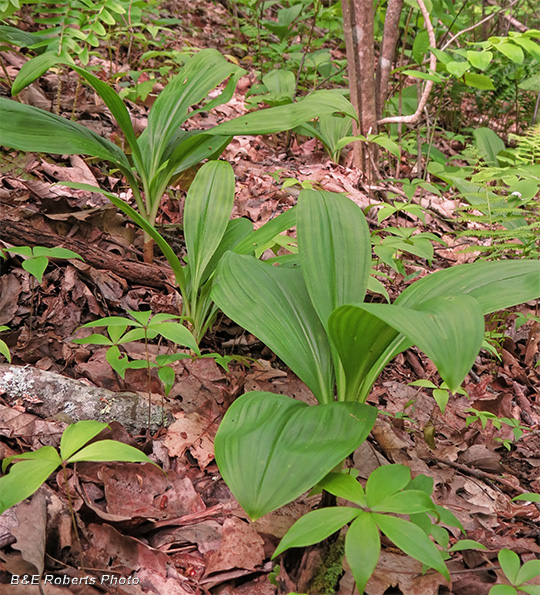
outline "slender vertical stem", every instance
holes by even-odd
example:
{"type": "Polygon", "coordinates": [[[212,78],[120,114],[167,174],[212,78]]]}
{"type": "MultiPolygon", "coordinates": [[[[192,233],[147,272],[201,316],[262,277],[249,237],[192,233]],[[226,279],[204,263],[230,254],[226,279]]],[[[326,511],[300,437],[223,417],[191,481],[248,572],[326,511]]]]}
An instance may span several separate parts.
{"type": "Polygon", "coordinates": [[[81,573],[84,574],[85,573],[84,564],[83,551],[82,544],[78,530],[72,501],[68,482],[67,471],[66,465],[62,461],[62,467],[66,490],[67,499],[73,526],[76,539],[80,549],[80,557],[81,573]]]}

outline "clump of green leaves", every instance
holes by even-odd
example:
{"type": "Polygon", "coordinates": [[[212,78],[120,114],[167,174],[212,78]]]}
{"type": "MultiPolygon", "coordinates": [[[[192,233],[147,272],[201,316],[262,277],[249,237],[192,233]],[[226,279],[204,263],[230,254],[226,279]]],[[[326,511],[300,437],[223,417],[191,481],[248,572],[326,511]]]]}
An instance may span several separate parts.
{"type": "Polygon", "coordinates": [[[488,421],[498,430],[500,430],[504,424],[512,429],[513,441],[497,437],[494,440],[502,443],[507,450],[511,449],[512,442],[518,441],[522,436],[524,431],[531,429],[523,425],[517,419],[504,417],[500,417],[488,411],[480,411],[473,408],[469,408],[464,411],[472,414],[466,417],[466,427],[476,422],[480,422],[482,429],[486,428],[488,421]]]}
{"type": "Polygon", "coordinates": [[[60,247],[46,248],[48,247],[37,246],[33,248],[26,246],[18,246],[20,247],[0,248],[0,256],[6,258],[5,253],[8,253],[23,256],[23,260],[21,266],[25,270],[41,284],[43,276],[51,258],[58,259],[78,259],[83,260],[80,255],[68,249],[60,247]]]}
{"type": "MultiPolygon", "coordinates": [[[[358,590],[362,593],[378,562],[381,547],[380,536],[381,532],[407,554],[439,572],[449,580],[450,576],[440,552],[429,537],[433,524],[429,516],[443,518],[452,525],[461,526],[458,520],[448,511],[434,504],[430,496],[433,489],[433,479],[420,475],[411,480],[410,469],[401,465],[386,465],[377,469],[370,474],[365,489],[351,475],[330,473],[317,486],[336,496],[352,502],[355,506],[340,506],[323,508],[306,514],[291,527],[274,552],[273,558],[292,547],[304,547],[322,541],[345,526],[350,524],[345,537],[345,556],[354,576],[358,590]],[[394,516],[394,514],[407,515],[409,520],[394,516]]],[[[448,544],[448,533],[439,527],[445,535],[448,544]]]]}
{"type": "Polygon", "coordinates": [[[44,446],[35,451],[14,455],[4,459],[2,463],[2,470],[4,474],[11,465],[10,472],[0,478],[0,514],[6,510],[30,496],[42,485],[53,472],[60,467],[65,471],[69,464],[85,461],[102,462],[146,462],[154,464],[146,455],[136,448],[114,440],[100,440],[86,446],[88,442],[96,437],[108,424],[90,420],[83,420],[67,427],[63,432],[60,444],[60,451],[51,446],[44,446]]]}
{"type": "Polygon", "coordinates": [[[513,551],[506,549],[502,549],[498,555],[498,561],[510,585],[499,584],[492,587],[489,592],[489,595],[519,595],[519,593],[526,593],[530,595],[538,595],[540,588],[538,585],[527,584],[533,579],[540,576],[540,560],[530,560],[521,565],[519,556],[513,551]]]}

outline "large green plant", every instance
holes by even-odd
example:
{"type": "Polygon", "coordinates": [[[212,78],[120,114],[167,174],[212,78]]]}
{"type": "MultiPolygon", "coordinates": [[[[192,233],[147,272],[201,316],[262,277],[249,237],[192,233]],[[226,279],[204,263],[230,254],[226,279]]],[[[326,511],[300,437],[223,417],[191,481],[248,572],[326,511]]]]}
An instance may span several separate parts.
{"type": "MultiPolygon", "coordinates": [[[[303,189],[297,209],[298,267],[271,266],[252,257],[228,252],[219,264],[212,295],[221,310],[268,345],[308,386],[322,406],[316,406],[311,414],[324,428],[325,436],[334,435],[330,411],[336,406],[336,400],[347,404],[364,403],[374,382],[386,365],[399,353],[415,344],[431,358],[450,390],[456,391],[473,364],[482,344],[485,314],[540,297],[540,261],[483,262],[453,267],[430,275],[412,284],[391,304],[364,303],[370,269],[371,253],[369,230],[361,209],[343,195],[303,189]]],[[[257,517],[298,496],[307,487],[292,474],[282,481],[282,469],[272,461],[278,457],[288,460],[291,467],[302,466],[296,447],[292,448],[295,437],[306,431],[304,420],[297,419],[291,424],[288,409],[299,403],[284,396],[250,393],[237,400],[226,415],[216,438],[216,457],[223,476],[240,502],[252,517],[257,517]],[[271,423],[263,424],[257,434],[257,450],[250,443],[255,414],[248,411],[256,405],[271,423]],[[267,485],[274,485],[275,500],[263,506],[258,499],[267,485]],[[261,454],[268,445],[268,457],[261,454]],[[263,472],[264,482],[258,479],[263,472]]],[[[331,470],[335,462],[330,457],[327,464],[321,463],[313,477],[313,485],[331,470]]],[[[368,419],[365,409],[357,417],[368,419]]],[[[357,445],[351,440],[349,453],[357,445]]],[[[326,455],[318,453],[319,463],[326,455]]],[[[326,454],[331,452],[331,439],[326,454]]]]}
{"type": "Polygon", "coordinates": [[[426,495],[418,495],[423,505],[396,491],[407,486],[409,475],[396,487],[383,480],[380,494],[374,495],[375,478],[368,480],[367,502],[359,484],[338,490],[327,476],[370,432],[377,410],[364,403],[376,378],[393,357],[415,344],[431,358],[449,389],[457,392],[483,344],[484,314],[540,297],[540,261],[482,262],[439,271],[412,284],[391,305],[364,302],[370,272],[371,252],[369,230],[361,209],[345,196],[305,189],[300,195],[297,209],[298,267],[273,266],[244,255],[228,252],[219,264],[212,294],[217,305],[230,317],[266,343],[305,382],[321,404],[310,407],[287,396],[250,391],[235,401],[223,419],[215,439],[216,460],[225,482],[251,518],[256,519],[299,496],[315,484],[355,503],[361,508],[334,508],[313,513],[300,520],[283,540],[278,550],[312,544],[352,522],[346,542],[346,553],[360,590],[365,585],[378,560],[378,549],[366,546],[379,543],[379,530],[387,534],[400,548],[448,576],[443,559],[427,536],[432,532],[430,521],[424,535],[404,521],[380,512],[410,514],[435,510],[426,495]],[[378,504],[388,496],[397,505],[378,504]]]}
{"type": "MultiPolygon", "coordinates": [[[[155,228],[136,211],[112,193],[102,191],[112,202],[129,216],[156,242],[171,266],[182,297],[182,316],[191,326],[198,344],[216,317],[217,309],[210,295],[216,268],[220,260],[227,251],[232,250],[241,254],[252,254],[257,253],[278,234],[295,225],[295,208],[288,210],[254,231],[252,222],[243,218],[230,220],[234,201],[234,173],[229,163],[224,161],[209,161],[199,169],[188,191],[183,216],[184,230],[187,252],[184,264],[168,243],[155,228]]],[[[90,190],[94,187],[85,184],[65,183],[67,185],[90,190]]]]}
{"type": "MultiPolygon", "coordinates": [[[[287,130],[318,117],[338,112],[356,117],[351,103],[338,93],[319,91],[294,104],[259,111],[225,122],[207,130],[185,130],[180,127],[194,114],[211,109],[230,100],[238,80],[245,71],[228,61],[217,50],[205,49],[186,60],[185,64],[160,94],[149,113],[147,127],[140,136],[136,137],[127,107],[114,90],[92,74],[78,67],[72,66],[104,101],[124,134],[129,149],[125,152],[113,143],[79,124],[37,108],[0,97],[0,145],[20,150],[62,154],[83,154],[109,162],[122,172],[133,193],[139,214],[152,226],[155,222],[162,196],[170,183],[183,171],[206,159],[218,157],[235,135],[267,134],[287,130]],[[228,79],[222,93],[213,99],[209,99],[210,92],[228,79]],[[200,105],[196,110],[188,111],[193,105],[200,105]]],[[[12,89],[13,95],[41,73],[31,70],[12,89]]],[[[123,201],[117,205],[127,212],[123,201]]]]}

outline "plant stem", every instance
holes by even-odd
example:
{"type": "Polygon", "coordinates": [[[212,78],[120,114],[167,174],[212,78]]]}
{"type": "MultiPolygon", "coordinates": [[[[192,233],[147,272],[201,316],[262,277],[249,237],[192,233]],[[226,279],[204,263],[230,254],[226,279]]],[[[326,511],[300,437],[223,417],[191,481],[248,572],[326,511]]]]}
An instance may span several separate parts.
{"type": "Polygon", "coordinates": [[[68,505],[70,512],[75,535],[78,544],[80,549],[80,560],[81,570],[82,574],[85,574],[83,552],[82,544],[78,530],[69,487],[67,473],[67,469],[63,461],[62,466],[63,473],[66,489],[66,493],[68,501],[68,505]]]}

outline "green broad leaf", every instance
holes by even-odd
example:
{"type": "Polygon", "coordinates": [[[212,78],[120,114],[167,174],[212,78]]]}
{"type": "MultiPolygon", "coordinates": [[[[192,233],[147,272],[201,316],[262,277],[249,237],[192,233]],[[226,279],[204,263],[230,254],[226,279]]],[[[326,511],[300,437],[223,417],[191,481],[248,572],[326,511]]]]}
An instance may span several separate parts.
{"type": "Polygon", "coordinates": [[[401,75],[410,76],[415,78],[419,78],[425,80],[430,80],[436,83],[441,83],[442,79],[440,76],[433,73],[427,73],[422,71],[414,70],[407,70],[409,69],[401,71],[401,75]]]}
{"type": "Polygon", "coordinates": [[[0,340],[0,354],[3,355],[8,362],[11,363],[11,355],[8,347],[4,340],[0,340]]]}
{"type": "Polygon", "coordinates": [[[137,448],[115,440],[101,440],[91,444],[80,450],[70,457],[66,462],[71,463],[82,461],[107,462],[147,462],[157,466],[150,458],[137,448]]]}
{"type": "Polygon", "coordinates": [[[145,218],[123,200],[113,194],[95,186],[83,183],[62,182],[62,185],[69,187],[98,192],[105,196],[118,208],[128,216],[152,238],[160,248],[174,272],[175,278],[182,294],[185,295],[186,291],[186,282],[183,267],[178,257],[166,240],[159,233],[145,218]]]}
{"type": "Polygon", "coordinates": [[[174,370],[170,366],[159,367],[158,376],[164,386],[165,394],[167,397],[174,384],[176,377],[174,370]]]}
{"type": "Polygon", "coordinates": [[[235,251],[237,246],[253,233],[253,226],[252,222],[244,218],[236,218],[229,221],[224,235],[218,247],[207,264],[201,279],[201,283],[205,283],[214,273],[221,259],[226,252],[230,250],[235,251]]]}
{"type": "Polygon", "coordinates": [[[337,352],[345,375],[345,387],[341,389],[345,401],[356,401],[361,391],[367,374],[385,351],[399,335],[398,331],[387,324],[382,320],[355,306],[345,305],[335,310],[330,317],[328,323],[328,333],[337,352]]]}
{"type": "Polygon", "coordinates": [[[488,165],[494,166],[498,165],[497,155],[506,148],[504,143],[496,133],[487,127],[481,127],[475,129],[473,133],[476,145],[482,156],[488,165]]]}
{"type": "Polygon", "coordinates": [[[356,120],[357,116],[352,105],[342,94],[327,90],[319,90],[296,103],[260,110],[225,122],[205,132],[209,134],[226,136],[268,134],[292,129],[315,118],[336,113],[342,113],[356,120]]]}
{"type": "Polygon", "coordinates": [[[227,78],[232,77],[232,85],[228,85],[222,95],[206,104],[203,109],[207,110],[229,100],[237,80],[243,74],[243,70],[225,59],[216,49],[204,49],[188,59],[178,73],[158,96],[150,111],[148,119],[148,125],[139,138],[139,146],[149,174],[154,175],[162,164],[162,157],[170,141],[178,129],[188,117],[188,111],[191,106],[199,103],[208,97],[209,93],[227,78]]]}
{"type": "Polygon", "coordinates": [[[489,595],[518,595],[517,590],[513,587],[509,585],[496,585],[492,587],[489,592],[489,595]]]}
{"type": "Polygon", "coordinates": [[[228,410],[218,430],[215,440],[216,462],[225,481],[240,504],[252,519],[257,519],[293,500],[322,479],[366,438],[376,418],[376,409],[361,404],[336,402],[323,405],[309,406],[284,395],[261,392],[250,392],[238,398],[228,410]]]}
{"type": "Polygon", "coordinates": [[[330,473],[318,483],[318,488],[319,487],[332,494],[350,501],[361,506],[367,506],[367,504],[364,490],[358,481],[351,475],[344,473],[330,473]]]}
{"type": "Polygon", "coordinates": [[[75,259],[84,260],[80,255],[73,251],[65,248],[59,247],[48,248],[40,246],[36,246],[33,250],[33,254],[35,257],[42,256],[49,258],[71,259],[75,259]]]}
{"type": "Polygon", "coordinates": [[[482,71],[484,71],[491,62],[493,58],[493,53],[490,51],[467,51],[466,54],[468,61],[476,68],[482,71]]]}
{"type": "Polygon", "coordinates": [[[356,518],[362,511],[358,509],[350,507],[330,507],[313,511],[308,513],[295,522],[283,538],[272,556],[272,560],[291,547],[305,547],[320,542],[339,530],[344,526],[356,518]]]}
{"type": "Polygon", "coordinates": [[[192,357],[191,355],[184,353],[177,353],[173,354],[163,354],[156,356],[155,361],[158,366],[166,366],[171,363],[185,359],[191,359],[192,357]]]}
{"type": "Polygon", "coordinates": [[[394,494],[386,498],[371,508],[372,512],[379,512],[399,514],[414,514],[436,510],[434,504],[429,495],[422,491],[408,489],[394,494]]]}
{"type": "Polygon", "coordinates": [[[47,479],[57,468],[60,464],[60,459],[56,453],[57,460],[40,459],[28,460],[13,465],[9,473],[0,478],[0,514],[11,507],[32,495],[47,479]]]}
{"type": "Polygon", "coordinates": [[[21,91],[50,69],[53,66],[60,64],[73,64],[73,60],[66,54],[59,56],[56,51],[48,51],[29,60],[23,64],[12,85],[11,94],[14,96],[18,95],[21,91]]]}
{"type": "Polygon", "coordinates": [[[493,47],[507,57],[513,62],[518,64],[522,64],[524,59],[524,54],[522,48],[509,41],[501,43],[495,44],[494,43],[493,47]]]}
{"type": "Polygon", "coordinates": [[[201,167],[190,186],[186,197],[184,215],[184,231],[190,269],[193,292],[197,292],[202,280],[206,268],[224,237],[233,208],[235,183],[233,170],[230,164],[224,161],[210,161],[201,167]]]}
{"type": "Polygon", "coordinates": [[[399,144],[390,138],[384,135],[380,134],[375,135],[369,134],[367,138],[369,142],[374,143],[380,146],[385,149],[390,153],[395,156],[399,158],[401,154],[401,150],[399,144]]]}
{"type": "Polygon", "coordinates": [[[435,364],[442,378],[447,384],[450,391],[455,392],[460,386],[473,364],[481,348],[484,332],[484,319],[479,305],[475,299],[465,295],[458,295],[451,297],[437,298],[423,302],[413,310],[384,304],[365,304],[361,307],[371,314],[376,316],[397,330],[420,348],[435,364]]]}
{"type": "Polygon", "coordinates": [[[521,501],[536,502],[540,502],[540,494],[532,493],[525,493],[517,496],[512,499],[512,501],[521,501]]]}
{"type": "Polygon", "coordinates": [[[150,320],[152,317],[152,310],[140,310],[142,311],[127,310],[128,313],[133,317],[136,322],[132,324],[136,326],[146,327],[150,324],[150,320]]]}
{"type": "Polygon", "coordinates": [[[112,327],[115,326],[124,326],[128,327],[133,326],[139,326],[137,322],[131,319],[126,317],[113,316],[111,317],[104,317],[94,321],[89,322],[78,328],[112,327]]]}
{"type": "Polygon", "coordinates": [[[294,206],[276,217],[270,220],[265,224],[241,240],[234,248],[234,252],[238,254],[253,254],[257,249],[266,244],[279,234],[296,226],[297,207],[294,206]]]}
{"type": "Polygon", "coordinates": [[[451,61],[446,64],[446,68],[448,72],[457,78],[461,78],[470,67],[471,66],[468,61],[460,62],[455,61],[451,61]]]}
{"type": "Polygon", "coordinates": [[[299,256],[302,272],[310,298],[323,326],[327,329],[329,317],[336,308],[345,304],[363,301],[366,291],[371,268],[371,245],[369,228],[361,209],[347,197],[334,193],[311,190],[301,190],[298,201],[297,228],[299,256]]]}
{"type": "Polygon", "coordinates": [[[499,550],[498,559],[502,569],[509,581],[513,584],[517,584],[517,578],[520,568],[520,559],[518,555],[514,552],[510,550],[506,549],[499,550]]]}
{"type": "Polygon", "coordinates": [[[46,446],[40,448],[35,451],[31,451],[8,457],[2,460],[2,472],[5,472],[9,465],[16,461],[36,460],[53,462],[57,465],[61,465],[61,460],[56,450],[51,446],[46,446]]]}
{"type": "Polygon", "coordinates": [[[538,585],[529,585],[525,584],[524,586],[523,584],[519,586],[518,592],[524,592],[528,594],[529,595],[540,595],[540,586],[538,585]]]}
{"type": "Polygon", "coordinates": [[[118,94],[108,85],[83,68],[73,66],[73,69],[89,84],[105,103],[123,132],[130,147],[136,162],[140,165],[142,164],[142,159],[139,147],[134,131],[130,115],[124,103],[118,94]]]}
{"type": "Polygon", "coordinates": [[[112,340],[105,336],[100,334],[93,334],[82,338],[72,339],[72,342],[78,344],[83,344],[104,345],[112,345],[117,342],[112,340]]]}
{"type": "Polygon", "coordinates": [[[371,514],[363,511],[359,511],[357,518],[353,521],[348,530],[345,541],[345,554],[350,568],[353,574],[359,593],[363,593],[367,583],[375,568],[378,562],[380,554],[380,537],[378,528],[371,514]]]}
{"type": "Polygon", "coordinates": [[[155,329],[152,325],[148,328],[154,330],[159,334],[165,338],[179,345],[187,347],[199,355],[200,353],[198,346],[191,332],[184,326],[180,323],[172,322],[162,322],[155,325],[155,329]]]}
{"type": "Polygon", "coordinates": [[[113,143],[101,137],[84,126],[41,109],[4,98],[0,98],[0,111],[3,115],[0,119],[0,145],[18,150],[71,155],[88,155],[112,162],[124,171],[130,171],[130,164],[124,153],[113,143]]]}
{"type": "Polygon", "coordinates": [[[398,465],[393,464],[389,465],[384,465],[374,470],[369,476],[366,485],[366,494],[369,508],[376,506],[390,496],[402,490],[408,485],[411,480],[410,469],[403,465],[398,465]]]}
{"type": "Polygon", "coordinates": [[[535,578],[540,575],[540,560],[529,560],[522,565],[518,573],[516,580],[516,584],[520,585],[535,578]]]}
{"type": "Polygon", "coordinates": [[[496,585],[489,590],[489,595],[518,595],[518,591],[509,585],[496,585]]]}
{"type": "Polygon", "coordinates": [[[468,294],[475,298],[479,303],[484,315],[536,299],[540,296],[540,260],[517,260],[482,262],[455,266],[431,274],[412,284],[402,292],[395,302],[396,305],[412,307],[437,296],[468,294]]]}
{"type": "Polygon", "coordinates": [[[473,73],[466,73],[464,76],[464,81],[467,86],[482,90],[495,90],[495,86],[492,80],[489,76],[481,74],[473,73]]]}
{"type": "Polygon", "coordinates": [[[449,391],[442,389],[434,389],[433,392],[433,396],[442,414],[444,414],[447,405],[449,400],[449,391]]]}
{"type": "Polygon", "coordinates": [[[44,256],[35,257],[22,261],[22,268],[28,272],[37,279],[40,284],[42,281],[43,275],[49,263],[49,259],[44,256]]]}
{"type": "Polygon", "coordinates": [[[409,556],[436,570],[448,580],[450,580],[450,576],[440,552],[434,544],[426,535],[424,531],[411,522],[395,517],[373,513],[373,517],[380,530],[398,547],[409,556]]]}
{"type": "Polygon", "coordinates": [[[307,385],[320,402],[333,402],[334,376],[330,346],[323,327],[313,307],[300,269],[270,266],[251,257],[228,252],[222,259],[218,267],[211,298],[225,314],[260,339],[282,359],[307,385]]]}
{"type": "Polygon", "coordinates": [[[27,246],[20,246],[18,247],[14,247],[4,250],[12,254],[15,254],[29,257],[29,258],[34,256],[32,248],[27,246]]]}
{"type": "Polygon", "coordinates": [[[68,426],[63,432],[60,445],[60,450],[61,458],[65,461],[92,439],[96,437],[100,432],[108,426],[108,424],[91,420],[83,420],[68,426]]]}

